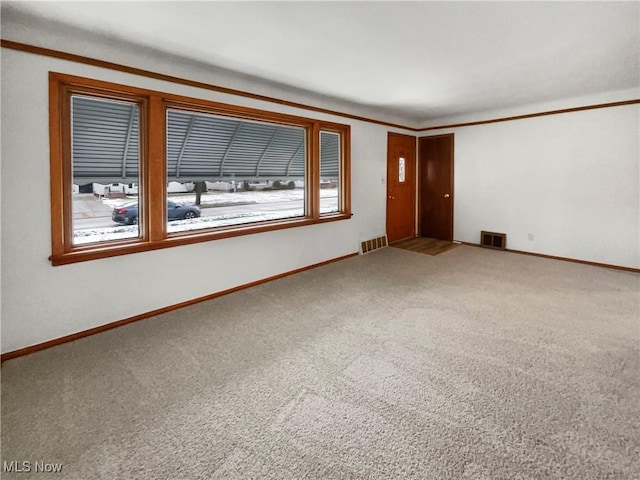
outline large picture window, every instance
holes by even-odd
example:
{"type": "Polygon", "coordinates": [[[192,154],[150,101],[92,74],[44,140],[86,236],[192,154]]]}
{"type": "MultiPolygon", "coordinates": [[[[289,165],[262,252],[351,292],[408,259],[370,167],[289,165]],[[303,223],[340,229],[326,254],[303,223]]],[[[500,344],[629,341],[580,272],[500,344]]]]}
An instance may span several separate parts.
{"type": "Polygon", "coordinates": [[[199,207],[191,210],[174,206],[167,208],[169,212],[177,212],[168,221],[167,232],[169,233],[293,218],[301,218],[305,216],[307,145],[305,128],[301,127],[246,120],[173,109],[167,111],[167,180],[170,189],[180,190],[181,185],[185,185],[184,192],[176,193],[174,201],[199,207]],[[189,222],[179,221],[187,216],[191,217],[189,222]]]}
{"type": "Polygon", "coordinates": [[[52,214],[52,263],[56,265],[298,226],[350,218],[349,189],[349,126],[306,118],[234,106],[55,73],[50,73],[51,202],[52,214]]]}

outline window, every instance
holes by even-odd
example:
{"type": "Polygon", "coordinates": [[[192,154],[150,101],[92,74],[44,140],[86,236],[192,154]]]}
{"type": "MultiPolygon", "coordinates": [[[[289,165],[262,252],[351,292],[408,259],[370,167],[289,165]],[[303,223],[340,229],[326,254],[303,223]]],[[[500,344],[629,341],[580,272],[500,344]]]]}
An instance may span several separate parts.
{"type": "Polygon", "coordinates": [[[341,153],[340,142],[340,133],[324,131],[320,131],[320,209],[321,215],[330,214],[340,211],[340,187],[341,183],[340,174],[341,153]]]}
{"type": "Polygon", "coordinates": [[[102,99],[71,94],[71,156],[73,189],[72,194],[72,217],[73,233],[71,241],[75,245],[118,239],[138,238],[140,234],[138,223],[137,207],[120,208],[120,217],[113,216],[114,220],[121,219],[126,226],[114,227],[110,217],[113,209],[109,202],[116,202],[133,197],[137,197],[136,185],[139,185],[140,155],[138,130],[139,126],[140,109],[137,103],[102,99]]]}
{"type": "Polygon", "coordinates": [[[57,265],[266,231],[350,218],[349,185],[349,126],[294,116],[234,106],[54,73],[50,73],[51,204],[52,218],[52,264],[57,265]]]}
{"type": "Polygon", "coordinates": [[[169,195],[178,194],[177,200],[198,206],[198,210],[181,212],[169,207],[168,213],[176,211],[175,215],[169,215],[167,229],[169,233],[304,217],[305,211],[307,141],[305,128],[298,126],[267,123],[169,108],[167,115],[167,176],[169,195]],[[190,214],[195,216],[188,222],[180,221],[190,214]]]}

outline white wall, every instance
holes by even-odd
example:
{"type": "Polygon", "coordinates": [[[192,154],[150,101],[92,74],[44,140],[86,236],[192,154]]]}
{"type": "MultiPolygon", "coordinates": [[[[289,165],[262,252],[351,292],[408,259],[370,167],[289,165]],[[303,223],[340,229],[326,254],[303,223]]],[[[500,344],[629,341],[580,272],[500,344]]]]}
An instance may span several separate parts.
{"type": "MultiPolygon", "coordinates": [[[[423,132],[421,136],[455,132],[455,168],[454,239],[479,244],[481,230],[507,233],[507,248],[518,250],[635,268],[640,267],[640,146],[640,105],[634,105],[589,110],[489,124],[423,132]]],[[[526,113],[545,111],[532,105],[526,113]]],[[[489,114],[484,114],[477,119],[497,118],[489,114]]],[[[598,103],[585,101],[581,105],[598,103]]]]}
{"type": "MultiPolygon", "coordinates": [[[[2,292],[2,352],[7,352],[282,273],[356,252],[360,241],[383,234],[385,230],[385,188],[387,127],[194,88],[75,63],[2,48],[2,292]],[[49,143],[48,132],[48,71],[55,71],[179,94],[350,124],[352,128],[352,220],[289,229],[55,267],[47,260],[50,253],[49,143]]],[[[181,71],[180,76],[189,78],[189,71],[181,71]]]]}
{"type": "Polygon", "coordinates": [[[88,57],[174,76],[267,96],[331,110],[389,122],[403,126],[407,124],[407,119],[403,116],[392,113],[384,109],[353,102],[347,102],[311,91],[294,88],[290,85],[266,81],[261,78],[194,61],[186,56],[174,55],[141,46],[113,36],[62,25],[49,19],[17,11],[4,2],[1,18],[2,38],[21,43],[88,57]]]}
{"type": "MultiPolygon", "coordinates": [[[[359,242],[385,233],[385,191],[387,131],[412,132],[161,81],[2,48],[2,124],[1,216],[2,252],[1,313],[2,352],[11,351],[358,251],[359,242]],[[346,123],[352,126],[352,208],[355,216],[350,220],[278,231],[56,267],[49,263],[50,245],[48,114],[48,71],[55,71],[252,107],[346,123]],[[126,289],[136,294],[121,301],[114,300],[115,294],[126,289]],[[208,265],[227,272],[218,277],[206,272],[208,265]]],[[[508,248],[636,268],[640,267],[639,108],[634,105],[423,133],[431,135],[453,131],[456,135],[455,160],[455,239],[477,243],[482,229],[508,233],[508,248]]],[[[165,64],[126,52],[127,64],[225,86],[214,70],[209,73],[201,66],[165,64]]],[[[335,110],[337,105],[319,103],[318,98],[304,99],[298,91],[293,100],[335,110]]],[[[474,119],[496,118],[488,112],[474,119]]],[[[521,114],[543,110],[532,107],[521,114]]],[[[71,51],[61,43],[54,48],[71,51]]],[[[230,84],[237,89],[250,86],[230,84]]]]}

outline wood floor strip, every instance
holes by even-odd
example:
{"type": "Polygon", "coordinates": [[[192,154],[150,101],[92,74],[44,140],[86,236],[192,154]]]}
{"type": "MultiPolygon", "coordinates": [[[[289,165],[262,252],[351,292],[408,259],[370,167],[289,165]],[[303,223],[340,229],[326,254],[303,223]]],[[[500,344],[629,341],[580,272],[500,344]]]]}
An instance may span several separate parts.
{"type": "Polygon", "coordinates": [[[397,242],[389,246],[434,256],[457,247],[459,245],[448,241],[422,237],[418,237],[397,242]]]}

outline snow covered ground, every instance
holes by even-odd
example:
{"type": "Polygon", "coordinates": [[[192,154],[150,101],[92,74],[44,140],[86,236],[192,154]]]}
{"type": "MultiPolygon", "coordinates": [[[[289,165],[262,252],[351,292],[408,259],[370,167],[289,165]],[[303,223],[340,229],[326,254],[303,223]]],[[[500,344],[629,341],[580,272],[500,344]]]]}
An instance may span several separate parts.
{"type": "MultiPolygon", "coordinates": [[[[304,198],[304,189],[245,192],[210,192],[201,195],[202,216],[196,219],[169,221],[167,231],[171,233],[242,224],[299,217],[304,215],[302,206],[304,198]]],[[[80,245],[105,241],[139,237],[139,225],[124,226],[115,225],[107,227],[80,229],[74,230],[74,245],[80,245]]],[[[321,213],[330,213],[338,210],[338,189],[320,189],[321,213]]],[[[122,199],[103,199],[103,203],[110,208],[116,208],[136,200],[131,198],[122,199]]],[[[171,195],[171,200],[181,203],[195,204],[195,194],[184,195],[171,195]]]]}
{"type": "MultiPolygon", "coordinates": [[[[304,189],[295,189],[293,190],[255,191],[249,192],[209,192],[201,194],[201,205],[206,206],[241,204],[253,203],[260,204],[284,201],[304,200],[304,189]]],[[[181,203],[188,204],[195,204],[195,193],[190,194],[176,195],[170,195],[171,200],[181,203]]],[[[118,207],[124,204],[132,202],[132,198],[104,199],[102,202],[112,208],[118,207]]],[[[337,198],[338,193],[338,189],[320,189],[320,198],[337,198]]]]}

